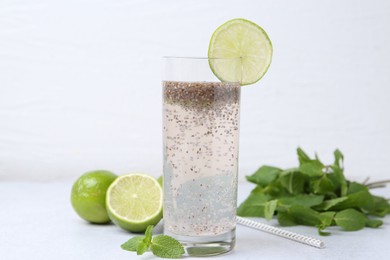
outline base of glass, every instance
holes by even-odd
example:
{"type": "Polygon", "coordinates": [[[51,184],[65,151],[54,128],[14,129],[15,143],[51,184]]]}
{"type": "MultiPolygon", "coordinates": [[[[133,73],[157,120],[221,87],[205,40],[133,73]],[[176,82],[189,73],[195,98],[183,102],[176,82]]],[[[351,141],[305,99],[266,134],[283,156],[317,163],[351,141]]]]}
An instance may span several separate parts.
{"type": "Polygon", "coordinates": [[[172,237],[178,240],[183,246],[186,252],[187,257],[188,256],[200,257],[205,256],[211,256],[223,254],[230,252],[235,246],[235,229],[230,231],[216,236],[184,236],[175,234],[170,232],[164,231],[164,234],[172,237]]]}

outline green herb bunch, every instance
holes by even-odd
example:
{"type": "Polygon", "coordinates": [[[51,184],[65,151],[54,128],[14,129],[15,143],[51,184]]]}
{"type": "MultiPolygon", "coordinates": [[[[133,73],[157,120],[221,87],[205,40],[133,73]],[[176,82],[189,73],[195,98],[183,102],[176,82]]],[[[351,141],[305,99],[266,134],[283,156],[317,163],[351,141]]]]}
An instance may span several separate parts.
{"type": "Polygon", "coordinates": [[[376,217],[383,217],[390,213],[390,206],[389,201],[382,197],[370,194],[369,189],[384,186],[388,181],[369,183],[359,183],[346,180],[343,167],[344,157],[340,150],[334,151],[334,162],[330,165],[323,164],[317,155],[312,160],[302,149],[298,148],[297,153],[300,167],[283,170],[279,168],[268,166],[261,166],[252,176],[247,176],[247,180],[257,185],[251,192],[247,199],[239,206],[237,212],[238,216],[255,217],[263,217],[270,220],[275,214],[281,226],[305,225],[317,227],[320,235],[327,235],[331,233],[323,231],[328,227],[336,225],[347,231],[359,230],[365,227],[377,228],[384,223],[376,217]]]}

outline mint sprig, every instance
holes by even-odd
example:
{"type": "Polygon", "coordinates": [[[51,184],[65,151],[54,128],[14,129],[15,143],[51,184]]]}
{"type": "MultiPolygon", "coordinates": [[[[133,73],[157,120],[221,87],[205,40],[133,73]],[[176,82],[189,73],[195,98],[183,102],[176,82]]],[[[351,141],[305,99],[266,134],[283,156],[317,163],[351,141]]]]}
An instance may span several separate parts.
{"type": "Polygon", "coordinates": [[[150,249],[154,255],[163,258],[180,258],[185,252],[183,247],[180,242],[175,239],[171,237],[166,235],[162,235],[152,236],[153,230],[154,225],[149,225],[146,230],[144,236],[140,236],[134,237],[128,240],[128,241],[121,245],[121,248],[127,251],[137,252],[137,255],[141,255],[150,249]]]}
{"type": "Polygon", "coordinates": [[[184,253],[184,249],[182,245],[175,239],[169,236],[165,235],[157,235],[159,236],[155,236],[152,240],[151,247],[150,247],[153,254],[159,257],[164,258],[177,258],[181,257],[184,253]]]}
{"type": "Polygon", "coordinates": [[[237,211],[238,216],[255,217],[263,217],[270,220],[275,214],[281,226],[303,225],[316,226],[320,235],[330,235],[324,231],[327,227],[336,225],[347,231],[359,230],[365,227],[377,228],[383,224],[382,220],[372,217],[383,217],[390,213],[390,205],[388,200],[382,197],[371,194],[369,189],[383,187],[389,180],[370,183],[365,182],[359,183],[347,180],[344,174],[344,156],[340,150],[335,150],[333,164],[325,165],[319,158],[317,153],[313,159],[305,153],[302,149],[298,147],[297,151],[299,166],[285,170],[271,166],[261,166],[252,176],[247,176],[247,180],[257,185],[252,191],[248,197],[239,207],[237,211]]]}

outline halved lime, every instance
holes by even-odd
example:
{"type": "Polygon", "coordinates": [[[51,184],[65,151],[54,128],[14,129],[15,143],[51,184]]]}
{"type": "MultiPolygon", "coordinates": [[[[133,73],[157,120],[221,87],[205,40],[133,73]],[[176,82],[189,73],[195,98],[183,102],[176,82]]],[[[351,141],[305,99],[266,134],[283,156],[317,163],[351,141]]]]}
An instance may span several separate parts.
{"type": "Polygon", "coordinates": [[[258,25],[246,19],[239,18],[228,21],[216,29],[211,38],[209,46],[208,53],[210,67],[215,75],[222,81],[231,82],[239,81],[241,85],[247,85],[252,84],[260,80],[269,68],[272,60],[272,44],[266,32],[258,25]]]}
{"type": "Polygon", "coordinates": [[[141,173],[131,173],[119,177],[111,184],[107,192],[106,203],[108,215],[115,224],[124,229],[133,232],[144,232],[148,225],[155,225],[162,219],[163,199],[163,192],[161,186],[154,177],[141,173]]]}

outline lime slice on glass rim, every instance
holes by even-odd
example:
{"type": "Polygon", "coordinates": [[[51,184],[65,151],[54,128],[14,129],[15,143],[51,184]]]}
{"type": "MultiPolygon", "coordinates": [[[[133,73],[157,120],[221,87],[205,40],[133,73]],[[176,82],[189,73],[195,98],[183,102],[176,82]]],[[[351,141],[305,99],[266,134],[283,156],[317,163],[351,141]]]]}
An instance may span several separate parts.
{"type": "Polygon", "coordinates": [[[225,82],[234,82],[238,80],[242,86],[252,84],[260,80],[267,71],[271,63],[273,50],[271,41],[265,31],[258,25],[248,20],[240,18],[236,18],[228,21],[216,29],[211,38],[208,51],[209,65],[216,77],[225,82]]]}
{"type": "Polygon", "coordinates": [[[144,232],[149,225],[155,225],[162,219],[163,203],[163,192],[161,186],[154,177],[141,173],[130,173],[119,177],[111,184],[107,191],[106,202],[107,211],[110,218],[116,225],[128,231],[135,232],[144,232]]]}

